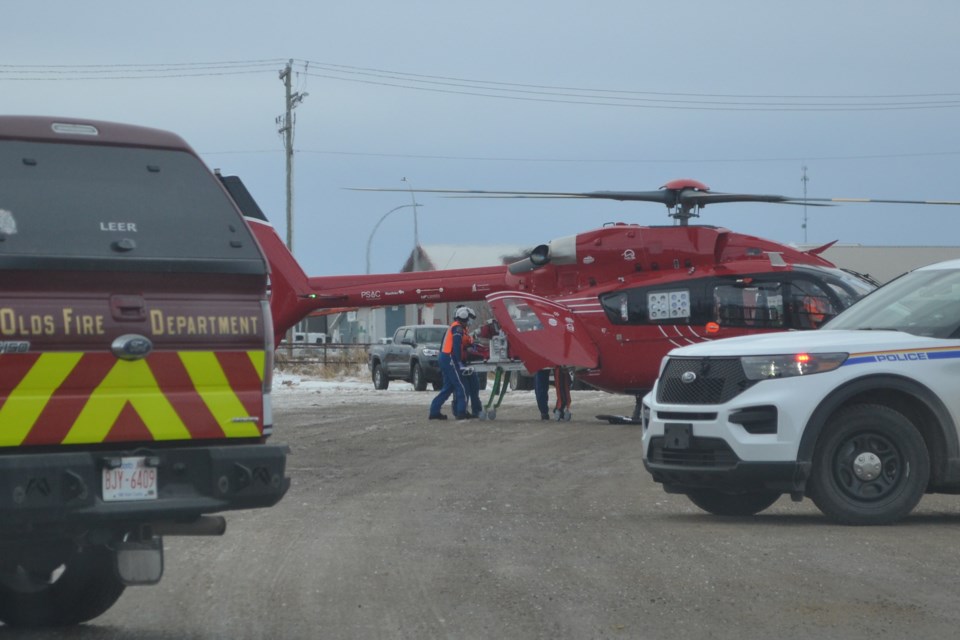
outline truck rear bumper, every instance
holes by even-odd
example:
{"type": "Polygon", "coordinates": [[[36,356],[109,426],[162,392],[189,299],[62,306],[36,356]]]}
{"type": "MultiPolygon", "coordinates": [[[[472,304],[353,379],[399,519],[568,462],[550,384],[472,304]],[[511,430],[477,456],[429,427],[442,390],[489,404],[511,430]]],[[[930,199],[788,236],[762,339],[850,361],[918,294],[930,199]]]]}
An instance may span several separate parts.
{"type": "Polygon", "coordinates": [[[14,453],[0,454],[0,532],[22,531],[55,526],[165,522],[194,519],[200,515],[229,510],[265,507],[278,503],[291,484],[285,476],[285,463],[288,449],[285,445],[242,444],[172,448],[139,448],[135,450],[115,450],[14,453]],[[145,457],[156,470],[156,498],[147,500],[103,501],[103,470],[116,464],[121,457],[145,457]]]}

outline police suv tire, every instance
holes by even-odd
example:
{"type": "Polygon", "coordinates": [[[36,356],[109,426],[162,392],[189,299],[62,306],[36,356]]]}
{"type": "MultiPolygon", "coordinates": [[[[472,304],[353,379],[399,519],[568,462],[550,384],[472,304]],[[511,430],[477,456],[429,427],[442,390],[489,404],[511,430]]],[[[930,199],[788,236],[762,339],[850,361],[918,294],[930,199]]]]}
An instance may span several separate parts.
{"type": "Polygon", "coordinates": [[[427,383],[421,366],[419,363],[415,363],[412,368],[411,375],[411,381],[415,390],[418,391],[426,391],[427,383]]]}
{"type": "Polygon", "coordinates": [[[27,627],[31,628],[71,626],[93,619],[105,612],[119,599],[125,589],[116,572],[113,552],[101,546],[84,547],[65,562],[62,573],[50,584],[41,584],[34,582],[28,585],[15,584],[8,580],[0,580],[0,621],[11,627],[27,627]]]}
{"type": "Polygon", "coordinates": [[[723,516],[752,516],[764,510],[773,504],[780,497],[781,493],[774,491],[757,491],[742,493],[725,493],[712,489],[699,489],[686,492],[687,497],[699,508],[714,515],[723,516]]]}
{"type": "Polygon", "coordinates": [[[840,523],[852,525],[879,525],[892,523],[908,515],[924,495],[930,477],[930,458],[923,437],[908,418],[892,408],[874,404],[858,404],[843,409],[832,417],[826,425],[815,450],[811,475],[808,481],[808,494],[820,510],[829,518],[840,523]]]}
{"type": "Polygon", "coordinates": [[[386,374],[381,364],[377,362],[374,366],[372,373],[372,378],[375,390],[387,390],[389,383],[389,378],[386,374]]]}

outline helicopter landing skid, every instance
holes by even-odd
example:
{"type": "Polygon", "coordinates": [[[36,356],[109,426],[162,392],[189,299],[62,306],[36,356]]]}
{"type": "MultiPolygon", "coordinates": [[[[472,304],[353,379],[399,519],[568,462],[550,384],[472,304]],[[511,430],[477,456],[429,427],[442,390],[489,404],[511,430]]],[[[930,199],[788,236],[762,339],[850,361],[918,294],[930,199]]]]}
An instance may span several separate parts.
{"type": "Polygon", "coordinates": [[[642,424],[640,420],[625,416],[605,414],[595,416],[597,419],[607,421],[611,424],[617,424],[638,425],[642,424]]]}

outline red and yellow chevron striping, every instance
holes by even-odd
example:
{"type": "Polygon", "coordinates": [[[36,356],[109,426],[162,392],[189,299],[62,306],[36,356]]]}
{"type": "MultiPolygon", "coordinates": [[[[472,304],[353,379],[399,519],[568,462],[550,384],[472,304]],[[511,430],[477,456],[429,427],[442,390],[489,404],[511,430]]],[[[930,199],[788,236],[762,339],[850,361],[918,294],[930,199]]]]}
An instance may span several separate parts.
{"type": "Polygon", "coordinates": [[[103,443],[108,442],[238,438],[255,438],[262,435],[263,385],[265,355],[263,351],[235,352],[184,351],[155,353],[142,360],[129,361],[119,360],[109,353],[51,352],[39,354],[0,354],[0,446],[103,443]]]}

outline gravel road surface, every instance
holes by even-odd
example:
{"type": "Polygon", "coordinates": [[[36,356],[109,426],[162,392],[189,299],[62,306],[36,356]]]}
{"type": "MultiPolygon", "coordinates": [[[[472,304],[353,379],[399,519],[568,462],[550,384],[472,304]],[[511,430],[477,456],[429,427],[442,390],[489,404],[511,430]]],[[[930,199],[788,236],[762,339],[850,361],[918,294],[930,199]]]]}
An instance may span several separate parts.
{"type": "Polygon", "coordinates": [[[0,637],[108,639],[265,638],[299,639],[432,638],[564,638],[735,639],[956,637],[960,624],[960,567],[955,536],[960,525],[960,498],[928,495],[909,519],[891,527],[857,528],[829,524],[808,501],[797,504],[785,497],[764,513],[753,518],[719,518],[702,513],[681,496],[666,495],[642,468],[639,427],[611,425],[594,420],[595,413],[630,413],[633,399],[586,390],[575,392],[572,422],[539,421],[532,392],[510,392],[495,421],[427,421],[427,405],[434,394],[394,383],[388,391],[374,392],[369,384],[314,386],[293,378],[274,392],[276,440],[290,444],[291,492],[273,509],[228,514],[228,531],[222,538],[167,538],[165,579],[157,586],[130,588],[113,609],[83,628],[30,634],[0,628],[0,637]]]}

